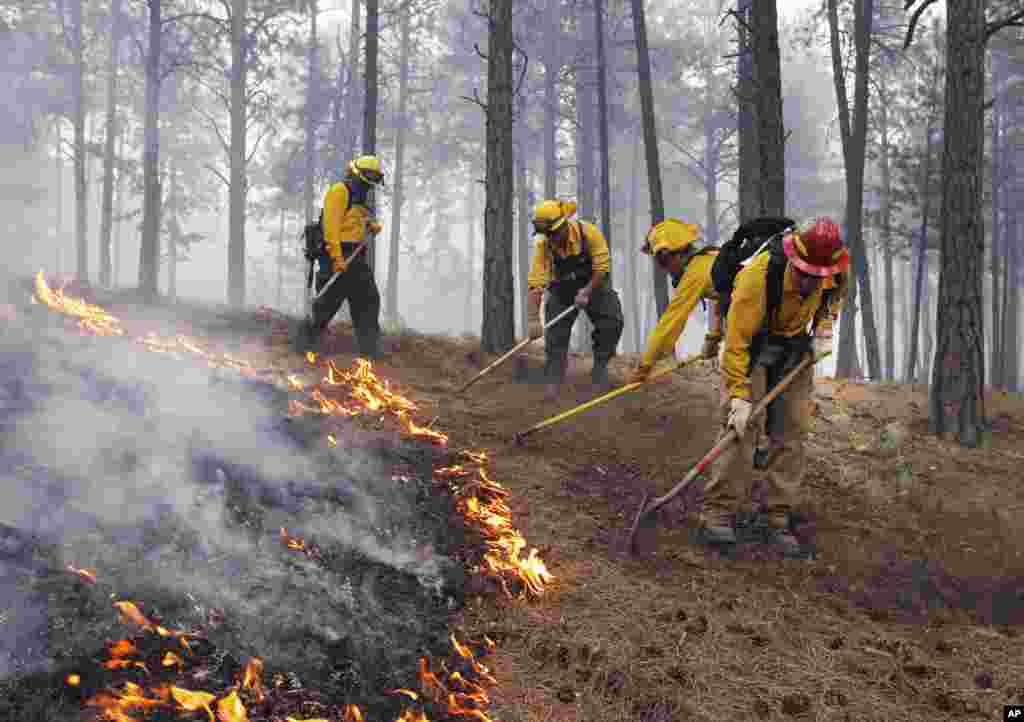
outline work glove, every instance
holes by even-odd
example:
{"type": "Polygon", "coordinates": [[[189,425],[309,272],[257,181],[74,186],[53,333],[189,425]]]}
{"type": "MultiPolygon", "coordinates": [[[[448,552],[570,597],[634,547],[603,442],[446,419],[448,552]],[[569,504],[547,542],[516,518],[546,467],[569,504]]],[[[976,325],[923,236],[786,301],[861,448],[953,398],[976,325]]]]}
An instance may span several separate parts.
{"type": "Polygon", "coordinates": [[[348,264],[346,260],[340,253],[339,256],[332,258],[332,268],[335,273],[344,273],[347,269],[348,264]]]}
{"type": "Polygon", "coordinates": [[[588,287],[584,287],[579,290],[575,298],[575,304],[577,307],[582,309],[589,305],[591,298],[591,289],[588,287]]]}
{"type": "Polygon", "coordinates": [[[536,339],[542,337],[544,332],[542,323],[541,322],[540,311],[544,290],[540,288],[534,288],[529,290],[528,295],[528,300],[527,333],[530,339],[536,339]]]}
{"type": "Polygon", "coordinates": [[[705,337],[701,355],[704,360],[717,361],[721,339],[720,335],[707,334],[705,337]]]}
{"type": "Polygon", "coordinates": [[[531,315],[531,316],[528,320],[528,327],[527,331],[530,339],[536,339],[541,338],[544,334],[543,326],[539,317],[531,315]]]}
{"type": "Polygon", "coordinates": [[[736,398],[731,399],[731,407],[730,414],[727,421],[727,426],[735,429],[738,436],[742,437],[745,433],[752,410],[752,403],[746,399],[736,398]]]}
{"type": "Polygon", "coordinates": [[[652,371],[652,367],[641,362],[637,367],[631,370],[627,373],[626,382],[627,384],[638,383],[643,383],[647,381],[652,371]]]}
{"type": "Polygon", "coordinates": [[[376,221],[370,221],[367,225],[367,229],[369,233],[375,236],[380,233],[383,229],[383,225],[376,221]]]}
{"type": "Polygon", "coordinates": [[[833,351],[833,337],[830,335],[827,336],[823,335],[814,335],[812,343],[812,349],[814,356],[818,356],[824,353],[833,351]]]}

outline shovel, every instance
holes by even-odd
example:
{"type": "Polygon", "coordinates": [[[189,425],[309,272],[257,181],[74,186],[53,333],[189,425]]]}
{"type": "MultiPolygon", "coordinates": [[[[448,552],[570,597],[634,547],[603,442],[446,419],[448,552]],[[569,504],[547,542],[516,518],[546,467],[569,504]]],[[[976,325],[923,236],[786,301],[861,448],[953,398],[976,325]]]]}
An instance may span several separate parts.
{"type": "MultiPolygon", "coordinates": [[[[649,494],[645,494],[641,502],[640,508],[630,529],[628,540],[628,549],[631,556],[637,553],[637,537],[639,531],[653,528],[658,510],[680,494],[727,448],[739,437],[734,429],[730,429],[688,474],[667,493],[648,504],[649,494]]],[[[816,356],[807,357],[774,386],[751,411],[750,421],[760,415],[774,399],[782,393],[799,373],[830,355],[831,352],[824,352],[816,356]]]]}
{"type": "Polygon", "coordinates": [[[635,382],[626,384],[603,395],[542,421],[523,431],[515,433],[514,438],[515,445],[522,445],[526,437],[537,431],[555,424],[636,389],[663,376],[701,360],[703,356],[698,354],[673,365],[667,366],[654,372],[644,381],[635,382]]]}
{"type": "MultiPolygon", "coordinates": [[[[472,385],[481,378],[492,371],[535,340],[535,338],[528,337],[518,344],[505,354],[493,362],[455,392],[461,394],[472,385]]],[[[543,329],[546,330],[567,316],[572,312],[578,310],[575,305],[571,305],[545,324],[543,329]]]]}

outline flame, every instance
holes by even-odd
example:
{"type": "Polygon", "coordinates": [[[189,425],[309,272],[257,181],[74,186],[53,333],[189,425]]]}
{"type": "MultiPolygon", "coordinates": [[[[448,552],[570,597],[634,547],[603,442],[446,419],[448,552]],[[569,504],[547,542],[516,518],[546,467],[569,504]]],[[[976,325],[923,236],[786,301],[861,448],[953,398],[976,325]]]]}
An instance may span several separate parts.
{"type": "Polygon", "coordinates": [[[346,705],[343,717],[341,722],[364,722],[363,716],[358,706],[354,705],[346,705]]]}
{"type": "Polygon", "coordinates": [[[80,675],[72,673],[66,677],[66,683],[70,686],[78,686],[81,681],[80,675]]]}
{"type": "Polygon", "coordinates": [[[399,695],[404,695],[415,701],[419,701],[419,695],[415,692],[411,690],[401,688],[387,691],[388,694],[399,695]]]}
{"type": "Polygon", "coordinates": [[[99,336],[123,336],[125,332],[120,326],[120,320],[106,312],[103,308],[89,304],[82,300],[65,296],[62,289],[51,289],[45,280],[43,272],[39,270],[35,279],[35,299],[54,310],[79,319],[78,324],[79,328],[99,336]]]}
{"type": "Polygon", "coordinates": [[[78,568],[71,564],[67,564],[67,570],[79,576],[84,580],[90,583],[95,584],[97,580],[97,577],[95,572],[91,570],[82,568],[78,568]]]}
{"type": "Polygon", "coordinates": [[[249,722],[249,720],[246,709],[238,696],[237,691],[233,690],[231,693],[217,702],[217,718],[222,722],[249,722]]]}
{"type": "MultiPolygon", "coordinates": [[[[329,359],[321,383],[307,390],[300,377],[271,368],[258,368],[244,360],[206,349],[200,341],[181,334],[166,338],[150,333],[136,340],[149,350],[160,353],[185,354],[201,358],[212,367],[229,367],[246,376],[257,376],[304,395],[306,399],[289,399],[287,415],[294,418],[308,414],[352,417],[368,412],[392,415],[406,434],[445,446],[449,436],[417,423],[411,416],[418,406],[390,388],[388,382],[374,374],[369,360],[357,359],[351,371],[342,371],[329,359]],[[346,386],[349,402],[326,395],[325,390],[346,386]]],[[[461,451],[463,462],[435,468],[434,478],[448,485],[466,522],[483,535],[487,548],[478,571],[495,577],[509,594],[508,580],[520,581],[529,595],[539,596],[554,578],[534,548],[524,557],[527,542],[512,524],[507,489],[486,475],[487,453],[480,451],[461,451]]],[[[485,722],[493,722],[481,708],[490,702],[483,684],[496,684],[488,668],[476,661],[470,649],[452,636],[450,641],[464,668],[448,673],[443,663],[444,682],[431,670],[427,657],[419,660],[419,676],[423,697],[446,707],[448,716],[466,717],[485,722]],[[463,673],[470,669],[479,681],[470,680],[463,673]]],[[[248,715],[236,688],[216,703],[216,718],[211,707],[217,696],[207,692],[194,692],[177,687],[153,689],[149,698],[139,686],[127,682],[123,692],[101,692],[88,703],[102,708],[105,717],[114,722],[137,722],[124,711],[177,703],[182,711],[205,710],[211,722],[248,722],[248,715]]],[[[55,310],[79,319],[79,327],[98,335],[124,335],[120,321],[101,308],[63,295],[62,289],[51,290],[40,272],[36,278],[35,299],[55,310]]],[[[163,637],[177,636],[186,651],[191,651],[184,634],[155,625],[131,602],[114,602],[123,618],[163,637]]],[[[137,652],[134,643],[123,639],[112,646],[107,667],[145,666],[128,658],[137,652]]],[[[253,691],[259,701],[265,698],[262,686],[262,661],[253,657],[246,668],[241,687],[253,691]]],[[[281,528],[281,542],[289,549],[313,556],[319,550],[281,528]]],[[[422,710],[408,708],[395,722],[429,722],[422,710]]],[[[175,653],[165,652],[162,666],[183,668],[184,660],[175,653]]],[[[351,705],[345,708],[343,722],[363,722],[359,708],[351,705]]],[[[69,570],[94,584],[95,573],[68,565],[69,570]]],[[[417,702],[422,697],[414,691],[401,689],[391,691],[417,702]]],[[[305,357],[310,366],[318,366],[318,356],[310,351],[305,357]]],[[[334,448],[338,442],[336,434],[327,433],[327,443],[334,448]]],[[[288,722],[328,722],[324,720],[301,720],[287,718],[288,722]]],[[[77,684],[78,675],[68,675],[68,684],[77,684]]],[[[495,643],[485,636],[484,643],[491,650],[495,643]]]]}
{"type": "Polygon", "coordinates": [[[264,665],[262,659],[253,656],[249,661],[246,666],[243,679],[243,688],[252,690],[256,698],[257,702],[264,702],[265,696],[262,685],[262,677],[264,665]]]}

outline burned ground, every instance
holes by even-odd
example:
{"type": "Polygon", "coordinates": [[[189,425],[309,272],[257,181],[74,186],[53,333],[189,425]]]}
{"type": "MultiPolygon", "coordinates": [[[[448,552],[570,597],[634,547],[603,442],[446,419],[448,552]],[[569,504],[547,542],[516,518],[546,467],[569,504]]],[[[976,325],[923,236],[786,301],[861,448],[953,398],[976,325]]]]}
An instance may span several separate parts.
{"type": "Polygon", "coordinates": [[[357,704],[368,720],[396,719],[408,701],[387,693],[397,688],[418,689],[418,659],[446,656],[453,613],[463,605],[464,564],[479,557],[449,494],[440,492],[432,470],[455,463],[455,455],[431,443],[408,440],[362,419],[335,420],[336,447],[325,447],[323,425],[307,417],[288,417],[290,393],[265,382],[244,378],[229,370],[202,370],[209,405],[191,418],[185,405],[164,406],[182,373],[181,359],[148,357],[134,380],[118,379],[112,356],[154,356],[119,338],[95,338],[72,333],[28,308],[25,323],[9,328],[0,355],[0,422],[5,427],[0,455],[7,513],[0,537],[0,562],[4,567],[2,642],[4,680],[0,718],[10,720],[72,719],[89,712],[85,703],[103,689],[133,683],[154,688],[165,682],[187,689],[221,690],[234,684],[249,658],[265,659],[267,683],[279,692],[249,706],[250,720],[342,710],[342,705],[357,704]],[[122,618],[112,600],[130,600],[152,624],[196,633],[185,655],[175,637],[164,638],[122,618]],[[103,434],[102,443],[72,447],[80,460],[77,475],[59,446],[26,441],[45,433],[78,437],[103,434]],[[99,666],[118,638],[130,639],[142,664],[111,670],[99,666]],[[227,423],[204,414],[212,409],[224,415],[245,415],[245,424],[227,423]],[[175,649],[183,664],[163,666],[160,661],[175,649]],[[73,406],[75,414],[63,420],[43,417],[73,406]],[[95,572],[95,582],[68,569],[68,564],[95,572]],[[153,483],[133,486],[142,475],[160,475],[153,483]],[[67,675],[79,674],[80,684],[68,686],[67,675]]]}

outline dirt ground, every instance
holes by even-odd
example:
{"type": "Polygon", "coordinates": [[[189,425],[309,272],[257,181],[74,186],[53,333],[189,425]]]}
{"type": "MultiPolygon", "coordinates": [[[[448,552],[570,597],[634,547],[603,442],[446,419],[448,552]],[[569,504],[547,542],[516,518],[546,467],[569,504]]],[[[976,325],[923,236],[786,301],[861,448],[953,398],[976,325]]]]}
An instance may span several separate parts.
{"type": "MultiPolygon", "coordinates": [[[[513,433],[596,395],[589,385],[589,356],[573,357],[568,386],[557,403],[544,403],[542,384],[514,381],[510,363],[459,396],[454,391],[492,359],[480,356],[476,340],[405,335],[385,338],[386,357],[373,368],[420,406],[419,416],[451,436],[451,446],[488,451],[491,476],[509,488],[513,521],[546,562],[556,579],[542,599],[530,604],[487,597],[471,601],[463,618],[463,634],[499,643],[487,662],[498,679],[490,715],[505,722],[637,720],[886,720],[1002,719],[1003,704],[1024,703],[1024,661],[1016,651],[1024,612],[1024,539],[1013,532],[1015,514],[1024,507],[1024,489],[1016,482],[1024,454],[1024,400],[995,394],[987,404],[994,431],[983,449],[969,450],[928,434],[924,389],[816,379],[817,410],[810,440],[808,541],[816,551],[810,560],[783,560],[769,547],[750,546],[729,559],[691,542],[692,515],[678,505],[661,514],[656,547],[640,558],[625,558],[620,547],[644,492],[664,492],[683,476],[716,441],[717,375],[709,368],[691,368],[513,444],[513,433]]],[[[287,363],[290,356],[279,337],[267,350],[264,330],[253,324],[251,334],[233,345],[247,355],[287,363]]],[[[352,360],[351,333],[340,325],[324,351],[343,366],[352,360]]],[[[612,376],[620,381],[632,358],[614,359],[612,376]]],[[[538,369],[543,357],[534,349],[528,363],[538,369]]]]}
{"type": "MultiPolygon", "coordinates": [[[[544,558],[557,581],[540,601],[529,605],[479,600],[464,617],[467,632],[492,636],[500,645],[490,662],[499,681],[491,714],[507,722],[634,720],[646,721],[752,719],[874,720],[1001,719],[1003,704],[1024,703],[1024,665],[1017,648],[1024,611],[1024,541],[1013,532],[1015,514],[1024,507],[1024,491],[1016,481],[1024,454],[1024,400],[997,394],[987,404],[994,431],[985,449],[967,450],[927,433],[925,389],[818,380],[808,476],[811,560],[783,560],[769,547],[752,546],[729,559],[691,542],[692,515],[677,507],[662,514],[655,547],[639,560],[622,556],[622,540],[645,491],[666,492],[714,443],[717,376],[710,368],[693,368],[535,434],[521,447],[512,443],[513,433],[596,395],[589,385],[589,356],[573,357],[568,388],[556,404],[544,404],[542,384],[514,382],[510,363],[458,396],[453,391],[485,365],[474,340],[406,336],[387,340],[388,356],[375,369],[411,397],[457,444],[489,452],[493,477],[510,488],[514,522],[544,558]]],[[[331,350],[344,362],[352,349],[342,329],[331,350]]],[[[621,378],[632,359],[619,357],[612,374],[621,378]]],[[[541,354],[529,356],[531,369],[542,366],[541,354]]]]}

